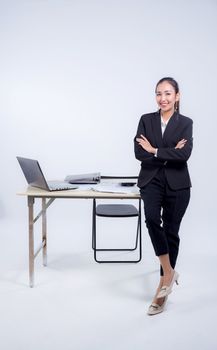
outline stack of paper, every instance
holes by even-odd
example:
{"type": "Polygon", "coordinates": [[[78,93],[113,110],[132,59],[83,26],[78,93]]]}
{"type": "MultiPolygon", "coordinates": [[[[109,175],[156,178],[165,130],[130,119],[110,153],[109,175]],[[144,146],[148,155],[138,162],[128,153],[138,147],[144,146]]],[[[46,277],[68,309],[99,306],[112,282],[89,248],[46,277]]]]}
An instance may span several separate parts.
{"type": "Polygon", "coordinates": [[[100,184],[93,186],[92,187],[93,190],[101,192],[121,193],[139,193],[139,189],[136,185],[134,186],[129,187],[123,186],[120,184],[116,183],[112,183],[108,184],[103,183],[101,184],[100,184]]]}

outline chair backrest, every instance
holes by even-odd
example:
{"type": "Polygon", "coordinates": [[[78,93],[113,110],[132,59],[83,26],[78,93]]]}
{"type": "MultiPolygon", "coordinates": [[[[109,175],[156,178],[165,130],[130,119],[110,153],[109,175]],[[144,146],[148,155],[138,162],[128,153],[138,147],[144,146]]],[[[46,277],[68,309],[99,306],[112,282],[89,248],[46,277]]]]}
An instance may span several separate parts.
{"type": "Polygon", "coordinates": [[[102,175],[101,178],[104,179],[138,179],[138,176],[114,176],[106,175],[102,175]]]}
{"type": "Polygon", "coordinates": [[[101,178],[102,179],[106,180],[107,178],[107,180],[111,179],[116,180],[122,180],[121,183],[122,186],[132,186],[136,184],[138,182],[134,180],[137,180],[138,178],[138,176],[121,176],[117,175],[119,176],[102,175],[101,178]],[[133,179],[134,181],[132,181],[133,179]]]}

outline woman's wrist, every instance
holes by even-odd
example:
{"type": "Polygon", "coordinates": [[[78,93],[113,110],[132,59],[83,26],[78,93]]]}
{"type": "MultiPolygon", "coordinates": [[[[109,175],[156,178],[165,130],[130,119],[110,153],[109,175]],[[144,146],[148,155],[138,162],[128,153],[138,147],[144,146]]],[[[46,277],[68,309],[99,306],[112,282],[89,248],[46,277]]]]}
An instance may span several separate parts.
{"type": "Polygon", "coordinates": [[[155,155],[156,157],[157,155],[158,148],[152,148],[152,149],[151,153],[155,155]]]}

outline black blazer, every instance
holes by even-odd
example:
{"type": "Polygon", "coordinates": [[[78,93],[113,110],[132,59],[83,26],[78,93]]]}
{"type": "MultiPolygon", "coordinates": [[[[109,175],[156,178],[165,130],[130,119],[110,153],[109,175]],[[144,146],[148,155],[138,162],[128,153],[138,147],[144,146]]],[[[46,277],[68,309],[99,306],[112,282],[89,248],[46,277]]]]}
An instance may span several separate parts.
{"type": "Polygon", "coordinates": [[[172,190],[177,190],[191,187],[191,182],[188,170],[187,163],[188,158],[190,157],[193,145],[192,131],[193,121],[189,118],[182,115],[176,112],[173,115],[170,119],[165,130],[163,137],[162,137],[160,112],[154,112],[156,113],[144,114],[141,118],[138,127],[137,134],[134,140],[135,155],[137,159],[141,161],[141,169],[138,180],[138,185],[140,188],[146,185],[156,174],[161,167],[165,167],[165,174],[168,183],[172,190]],[[144,150],[135,139],[142,134],[145,136],[154,148],[158,148],[157,157],[144,150]],[[183,138],[188,141],[182,149],[175,149],[176,144],[183,138]]]}

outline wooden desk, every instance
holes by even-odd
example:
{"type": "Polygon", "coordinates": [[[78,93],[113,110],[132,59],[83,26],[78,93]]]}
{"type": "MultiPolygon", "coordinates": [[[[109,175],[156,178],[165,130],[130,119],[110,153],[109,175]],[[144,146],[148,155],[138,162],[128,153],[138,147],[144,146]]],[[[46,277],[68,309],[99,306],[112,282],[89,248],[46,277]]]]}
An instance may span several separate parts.
{"type": "Polygon", "coordinates": [[[28,211],[28,220],[29,242],[29,283],[30,287],[34,287],[34,260],[42,249],[43,262],[43,266],[47,266],[47,217],[46,213],[49,206],[53,203],[55,199],[63,198],[70,199],[92,199],[96,198],[101,199],[139,199],[140,197],[139,193],[119,193],[99,192],[92,190],[80,190],[54,191],[50,192],[34,187],[29,187],[23,192],[17,193],[18,195],[27,197],[28,211]],[[41,217],[42,219],[42,240],[40,245],[35,251],[34,244],[34,223],[41,217]],[[41,209],[39,213],[34,217],[34,204],[36,198],[41,199],[41,209]]]}

